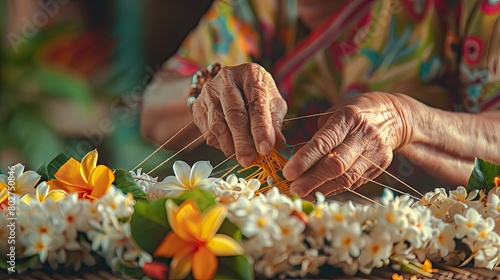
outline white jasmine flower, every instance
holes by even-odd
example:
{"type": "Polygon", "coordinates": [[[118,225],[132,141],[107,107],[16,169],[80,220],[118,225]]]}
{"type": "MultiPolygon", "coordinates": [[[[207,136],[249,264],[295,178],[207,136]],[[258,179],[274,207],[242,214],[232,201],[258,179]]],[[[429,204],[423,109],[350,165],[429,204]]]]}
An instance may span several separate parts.
{"type": "Polygon", "coordinates": [[[405,231],[406,236],[405,239],[409,241],[416,249],[420,248],[428,241],[432,238],[433,229],[432,226],[431,213],[428,208],[420,207],[415,208],[408,214],[408,218],[409,224],[405,231]]]}
{"type": "Polygon", "coordinates": [[[440,257],[444,258],[451,252],[455,249],[455,243],[454,239],[456,234],[456,230],[454,225],[443,223],[436,223],[435,226],[437,227],[436,230],[439,234],[434,238],[432,239],[429,246],[434,249],[438,253],[440,257]]]}
{"type": "Polygon", "coordinates": [[[457,190],[450,191],[449,196],[449,198],[454,199],[454,200],[466,203],[471,201],[476,198],[479,192],[480,191],[476,190],[471,191],[468,195],[466,188],[465,188],[461,186],[456,189],[457,190]]]}
{"type": "Polygon", "coordinates": [[[274,244],[273,240],[274,238],[278,239],[281,235],[281,228],[277,225],[276,220],[278,216],[278,210],[274,208],[270,207],[266,205],[256,205],[249,214],[245,222],[241,228],[242,233],[245,237],[250,238],[255,238],[260,242],[256,243],[263,247],[270,247],[274,244]]]}
{"type": "Polygon", "coordinates": [[[391,240],[389,233],[380,227],[376,227],[370,234],[369,237],[365,235],[366,239],[366,244],[358,258],[358,261],[360,265],[360,269],[365,270],[362,272],[370,271],[374,267],[380,267],[384,265],[388,260],[391,254],[392,245],[391,240]]]}
{"type": "Polygon", "coordinates": [[[305,226],[303,222],[294,216],[290,216],[285,219],[278,219],[277,223],[281,230],[281,238],[280,243],[289,246],[293,246],[303,241],[302,233],[304,232],[305,226]]]}
{"type": "Polygon", "coordinates": [[[486,205],[487,209],[486,212],[489,217],[496,218],[500,216],[500,197],[497,195],[493,193],[489,195],[488,198],[486,205]]]}
{"type": "Polygon", "coordinates": [[[39,258],[41,263],[45,263],[47,259],[48,254],[51,249],[52,238],[48,235],[47,234],[43,234],[38,236],[34,235],[30,236],[30,239],[26,247],[26,249],[24,253],[25,256],[39,255],[39,258]]]}
{"type": "Polygon", "coordinates": [[[270,191],[267,192],[265,196],[261,195],[259,198],[280,211],[280,213],[285,213],[283,214],[289,215],[294,208],[295,210],[295,205],[293,201],[287,196],[283,194],[280,193],[277,187],[273,187],[270,191]]]}
{"type": "Polygon", "coordinates": [[[462,238],[466,235],[468,235],[470,230],[472,230],[475,226],[477,224],[482,220],[481,216],[476,209],[472,208],[468,208],[465,213],[465,216],[459,214],[455,215],[454,220],[457,226],[457,230],[456,235],[457,238],[462,238]]]}
{"type": "Polygon", "coordinates": [[[126,194],[125,196],[122,192],[112,185],[111,185],[107,192],[101,197],[94,202],[103,204],[105,210],[110,211],[119,219],[129,217],[133,212],[133,206],[135,202],[131,193],[126,194]]]}
{"type": "Polygon", "coordinates": [[[173,166],[175,176],[168,176],[161,182],[156,185],[156,187],[167,192],[167,196],[172,197],[177,197],[186,191],[200,188],[203,189],[211,189],[216,178],[208,178],[211,173],[213,168],[208,161],[198,161],[191,167],[183,161],[176,161],[173,166]]]}
{"type": "Polygon", "coordinates": [[[153,200],[159,198],[165,197],[167,193],[167,191],[157,188],[158,181],[158,177],[153,177],[147,174],[142,172],[142,168],[138,168],[135,173],[132,171],[130,172],[133,178],[142,190],[146,193],[148,200],[153,200]]]}
{"type": "Polygon", "coordinates": [[[361,224],[358,222],[353,222],[349,223],[343,223],[339,224],[337,228],[333,237],[332,248],[332,255],[329,260],[329,264],[333,264],[341,262],[346,262],[352,265],[352,258],[357,258],[360,254],[361,248],[365,245],[363,244],[362,235],[361,224]]]}
{"type": "Polygon", "coordinates": [[[252,179],[247,182],[245,179],[241,178],[238,179],[235,174],[231,174],[224,180],[219,178],[214,181],[213,186],[213,190],[217,200],[218,201],[225,204],[233,202],[237,200],[241,196],[245,197],[249,199],[253,198],[255,193],[260,187],[260,182],[256,179],[252,179]]]}

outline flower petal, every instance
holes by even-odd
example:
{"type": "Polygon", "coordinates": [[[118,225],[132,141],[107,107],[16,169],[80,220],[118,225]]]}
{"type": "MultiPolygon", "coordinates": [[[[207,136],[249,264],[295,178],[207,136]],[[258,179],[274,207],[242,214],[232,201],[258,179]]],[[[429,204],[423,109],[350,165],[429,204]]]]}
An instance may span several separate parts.
{"type": "Polygon", "coordinates": [[[191,168],[186,162],[182,161],[177,161],[173,163],[173,168],[175,175],[181,184],[183,184],[186,188],[191,189],[191,184],[190,186],[189,178],[191,170],[191,168]]]}
{"type": "Polygon", "coordinates": [[[48,200],[48,199],[52,199],[55,203],[56,202],[61,199],[65,197],[66,197],[67,193],[65,191],[61,190],[52,190],[44,197],[42,202],[48,200]]]}
{"type": "Polygon", "coordinates": [[[188,248],[188,247],[192,248],[193,251],[194,249],[194,243],[192,244],[188,243],[179,237],[176,233],[172,231],[167,234],[167,235],[160,244],[155,251],[153,255],[156,257],[162,257],[171,258],[176,254],[182,250],[184,248],[188,248]]]}
{"type": "Polygon", "coordinates": [[[200,236],[202,240],[208,240],[212,238],[216,233],[220,227],[222,223],[226,217],[227,213],[227,209],[223,205],[219,204],[211,207],[204,212],[202,216],[201,227],[200,225],[201,230],[201,234],[200,236]]]}
{"type": "MultiPolygon", "coordinates": [[[[37,197],[35,195],[31,194],[26,194],[21,197],[21,201],[28,205],[30,205],[30,204],[32,201],[36,201],[37,199],[37,197]]],[[[0,197],[0,204],[2,200],[1,199],[0,197]]]]}
{"type": "Polygon", "coordinates": [[[209,161],[197,161],[192,167],[190,173],[190,186],[195,186],[196,182],[200,181],[209,177],[213,169],[209,161]]]}
{"type": "Polygon", "coordinates": [[[207,244],[207,248],[213,253],[217,256],[229,256],[240,255],[244,253],[244,250],[240,244],[229,236],[221,234],[216,234],[207,244]]]}
{"type": "Polygon", "coordinates": [[[23,165],[19,163],[18,162],[15,166],[14,164],[14,174],[13,174],[16,179],[20,179],[19,178],[24,171],[24,165],[23,165]]]}
{"type": "Polygon", "coordinates": [[[193,256],[191,248],[186,248],[179,251],[178,252],[174,257],[170,264],[170,270],[169,279],[184,279],[188,274],[191,269],[192,265],[192,258],[193,256]]]}
{"type": "Polygon", "coordinates": [[[201,247],[193,254],[193,262],[192,267],[193,275],[195,279],[212,279],[217,271],[218,265],[218,261],[216,256],[209,250],[205,247],[201,247]]]}
{"type": "Polygon", "coordinates": [[[2,203],[8,198],[9,194],[8,189],[5,187],[0,185],[0,204],[2,203]]]}
{"type": "Polygon", "coordinates": [[[49,186],[45,183],[47,182],[42,182],[37,186],[36,191],[36,198],[41,202],[47,195],[49,191],[49,186]]]}
{"type": "Polygon", "coordinates": [[[39,174],[32,170],[24,172],[20,177],[17,178],[16,185],[16,193],[20,194],[28,192],[35,192],[35,187],[41,177],[39,174]]]}
{"type": "Polygon", "coordinates": [[[97,150],[92,150],[94,151],[91,151],[85,155],[81,162],[80,169],[81,174],[84,180],[88,183],[90,180],[90,176],[92,172],[96,167],[97,164],[98,154],[97,150]]]}
{"type": "Polygon", "coordinates": [[[65,164],[63,164],[55,174],[56,179],[60,181],[66,185],[72,186],[76,186],[82,188],[88,188],[88,183],[84,180],[80,171],[80,162],[71,157],[65,164]]]}
{"type": "Polygon", "coordinates": [[[115,179],[114,174],[111,169],[103,165],[98,165],[92,172],[89,179],[89,184],[93,190],[90,195],[94,198],[98,198],[104,195],[112,183],[115,179]]]}
{"type": "Polygon", "coordinates": [[[198,225],[198,228],[201,220],[201,216],[198,209],[196,205],[193,201],[189,200],[185,201],[179,207],[172,200],[166,200],[166,206],[167,216],[169,224],[173,231],[181,238],[187,241],[193,239],[200,234],[195,235],[190,231],[192,226],[187,227],[187,223],[194,224],[195,229],[198,225]],[[198,216],[198,218],[195,217],[198,216]]]}
{"type": "Polygon", "coordinates": [[[167,176],[163,181],[156,184],[155,187],[156,188],[163,190],[169,191],[172,190],[180,190],[182,189],[184,191],[190,190],[188,188],[179,182],[179,180],[174,176],[167,176]]]}
{"type": "Polygon", "coordinates": [[[176,225],[177,232],[182,238],[193,239],[200,239],[201,230],[200,226],[202,219],[202,217],[198,207],[193,200],[187,200],[180,205],[175,217],[174,221],[176,225]]]}

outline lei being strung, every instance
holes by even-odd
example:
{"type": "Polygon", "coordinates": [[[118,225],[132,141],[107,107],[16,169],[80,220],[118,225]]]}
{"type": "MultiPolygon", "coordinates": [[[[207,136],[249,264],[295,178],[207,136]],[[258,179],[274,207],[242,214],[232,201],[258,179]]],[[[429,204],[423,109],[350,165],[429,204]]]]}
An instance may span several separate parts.
{"type": "Polygon", "coordinates": [[[500,178],[500,166],[477,159],[467,187],[459,187],[451,192],[439,187],[419,198],[408,195],[396,196],[386,188],[379,202],[359,203],[330,200],[317,192],[315,203],[289,197],[287,191],[290,182],[282,179],[279,173],[286,160],[275,151],[271,156],[258,158],[248,177],[240,179],[236,173],[215,177],[210,162],[200,161],[191,166],[179,160],[173,164],[174,175],[159,180],[137,169],[133,171],[113,170],[106,166],[97,164],[98,152],[93,150],[80,161],[60,155],[36,171],[25,171],[21,163],[11,167],[8,173],[0,175],[0,238],[1,266],[11,272],[21,273],[28,269],[70,267],[77,270],[84,266],[92,266],[101,257],[113,271],[137,278],[147,275],[159,279],[174,279],[191,277],[202,279],[218,277],[244,279],[256,277],[328,277],[340,271],[348,275],[359,273],[369,274],[375,269],[390,265],[396,271],[403,270],[429,277],[436,271],[430,263],[440,263],[455,266],[471,266],[491,269],[500,266],[500,178]],[[13,270],[8,260],[13,248],[16,256],[13,270]],[[8,226],[13,223],[15,227],[14,238],[8,226]],[[8,244],[9,237],[16,244],[8,244]]]}

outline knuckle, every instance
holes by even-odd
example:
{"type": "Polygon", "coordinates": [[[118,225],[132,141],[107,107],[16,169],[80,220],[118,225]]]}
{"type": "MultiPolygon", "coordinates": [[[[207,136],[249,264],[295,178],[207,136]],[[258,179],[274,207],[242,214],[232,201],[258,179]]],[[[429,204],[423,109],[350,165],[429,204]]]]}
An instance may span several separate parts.
{"type": "Polygon", "coordinates": [[[248,122],[248,112],[244,109],[246,108],[236,107],[231,107],[233,108],[228,108],[225,113],[225,117],[229,125],[239,125],[243,126],[247,124],[248,122]]]}
{"type": "Polygon", "coordinates": [[[209,135],[205,137],[206,141],[207,144],[214,147],[218,147],[219,145],[219,143],[217,139],[214,135],[210,134],[209,135]]]}
{"type": "Polygon", "coordinates": [[[330,173],[341,174],[345,173],[348,169],[349,166],[342,156],[336,156],[332,157],[328,156],[326,158],[325,165],[327,169],[328,169],[330,173]]]}
{"type": "Polygon", "coordinates": [[[281,117],[285,115],[287,111],[287,104],[283,98],[279,97],[275,98],[272,98],[269,103],[271,113],[277,115],[281,117]]]}
{"type": "Polygon", "coordinates": [[[326,155],[330,153],[334,147],[335,142],[331,135],[328,135],[330,134],[323,132],[321,132],[317,134],[311,140],[313,147],[322,155],[326,155]]]}
{"type": "Polygon", "coordinates": [[[350,104],[351,105],[345,105],[342,109],[344,116],[349,119],[357,119],[361,114],[361,110],[358,106],[350,104]]]}
{"type": "Polygon", "coordinates": [[[228,131],[226,124],[222,119],[215,119],[209,126],[209,131],[214,135],[217,137],[218,137],[227,133],[228,131]]]}

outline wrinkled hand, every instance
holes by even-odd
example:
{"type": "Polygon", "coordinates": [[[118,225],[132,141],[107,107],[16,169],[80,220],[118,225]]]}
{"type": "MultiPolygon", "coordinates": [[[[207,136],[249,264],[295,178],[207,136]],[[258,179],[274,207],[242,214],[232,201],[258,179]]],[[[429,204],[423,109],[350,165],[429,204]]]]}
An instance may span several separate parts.
{"type": "Polygon", "coordinates": [[[405,96],[382,93],[370,93],[360,95],[347,99],[331,108],[332,114],[321,117],[318,122],[319,129],[312,139],[293,156],[285,166],[283,172],[286,178],[294,181],[291,186],[291,191],[310,200],[314,200],[314,193],[318,191],[326,195],[332,195],[343,191],[347,188],[354,189],[367,182],[365,178],[372,179],[378,176],[392,161],[393,151],[406,145],[409,138],[411,125],[409,106],[405,105],[405,96]],[[375,164],[383,169],[377,168],[375,164]]]}
{"type": "Polygon", "coordinates": [[[257,152],[264,155],[270,153],[275,144],[284,140],[281,130],[282,122],[287,110],[286,103],[281,96],[271,75],[262,67],[252,62],[231,67],[223,67],[215,77],[205,83],[199,96],[192,104],[193,116],[194,121],[203,134],[208,144],[222,150],[227,157],[236,153],[237,160],[245,167],[250,165],[254,162],[257,152]]]}

